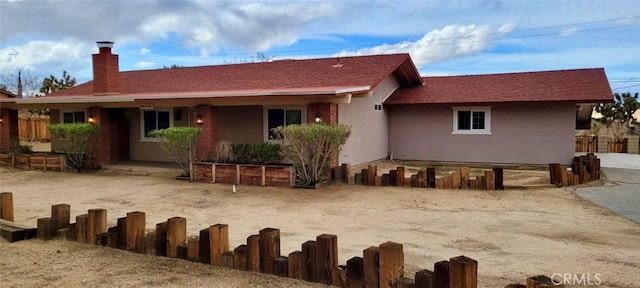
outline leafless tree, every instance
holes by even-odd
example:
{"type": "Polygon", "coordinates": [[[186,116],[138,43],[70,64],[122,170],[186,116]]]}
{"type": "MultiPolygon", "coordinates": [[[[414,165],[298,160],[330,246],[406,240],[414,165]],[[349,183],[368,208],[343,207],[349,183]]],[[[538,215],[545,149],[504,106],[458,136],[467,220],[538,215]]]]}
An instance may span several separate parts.
{"type": "Polygon", "coordinates": [[[236,57],[231,61],[225,61],[226,64],[235,64],[250,63],[269,62],[273,60],[274,56],[268,55],[263,52],[258,52],[254,55],[249,57],[245,56],[240,58],[236,57]]]}
{"type": "Polygon", "coordinates": [[[6,72],[0,73],[0,86],[15,94],[19,94],[18,83],[21,82],[22,86],[22,97],[31,97],[39,95],[39,89],[41,88],[42,82],[39,76],[32,72],[28,71],[24,71],[18,70],[19,71],[6,72]]]}

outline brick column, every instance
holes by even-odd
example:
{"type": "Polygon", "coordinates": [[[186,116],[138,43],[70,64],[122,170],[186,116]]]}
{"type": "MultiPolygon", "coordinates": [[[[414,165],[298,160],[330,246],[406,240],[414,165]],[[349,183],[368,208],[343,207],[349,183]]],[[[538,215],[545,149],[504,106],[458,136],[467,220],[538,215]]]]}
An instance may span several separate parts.
{"type": "Polygon", "coordinates": [[[338,105],[331,103],[312,103],[307,105],[307,123],[315,123],[316,112],[320,115],[321,123],[338,124],[338,105]]]}
{"type": "Polygon", "coordinates": [[[86,109],[86,117],[85,122],[91,117],[95,120],[93,124],[100,126],[96,138],[96,144],[95,142],[96,150],[96,162],[95,164],[99,166],[104,164],[108,164],[112,163],[111,152],[112,147],[111,143],[112,139],[110,133],[111,128],[111,124],[108,117],[108,113],[107,109],[99,107],[91,107],[86,109]]]}
{"type": "Polygon", "coordinates": [[[0,116],[2,120],[0,123],[0,150],[4,151],[9,149],[11,144],[11,139],[15,138],[17,142],[19,138],[18,121],[18,110],[15,110],[6,108],[2,108],[0,111],[0,116]]]}
{"type": "MultiPolygon", "coordinates": [[[[316,114],[320,116],[321,120],[320,124],[321,123],[326,124],[338,124],[338,105],[331,103],[312,103],[307,105],[307,124],[315,123],[316,114]]],[[[334,155],[331,160],[330,167],[335,167],[339,166],[338,155],[334,155]]],[[[330,170],[329,173],[330,176],[330,170]]]]}
{"type": "Polygon", "coordinates": [[[201,159],[210,152],[212,157],[215,152],[216,136],[215,110],[214,106],[204,105],[192,107],[192,126],[195,127],[201,128],[201,132],[196,143],[195,155],[196,159],[201,159]],[[198,119],[201,119],[201,123],[198,123],[198,119]]]}

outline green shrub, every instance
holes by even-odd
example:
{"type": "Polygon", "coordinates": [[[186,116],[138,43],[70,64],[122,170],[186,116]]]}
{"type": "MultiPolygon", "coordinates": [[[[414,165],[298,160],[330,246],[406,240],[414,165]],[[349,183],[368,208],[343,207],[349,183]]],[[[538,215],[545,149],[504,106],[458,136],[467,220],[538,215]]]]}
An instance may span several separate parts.
{"type": "Polygon", "coordinates": [[[231,143],[231,151],[233,162],[245,164],[255,164],[259,165],[280,163],[283,159],[280,145],[272,143],[231,143]]]}
{"type": "Polygon", "coordinates": [[[67,155],[65,165],[71,169],[73,169],[80,173],[84,170],[95,168],[95,144],[97,132],[99,127],[95,125],[87,123],[66,123],[64,124],[53,124],[48,126],[51,135],[52,141],[56,142],[59,150],[67,155]]]}
{"type": "Polygon", "coordinates": [[[281,162],[284,158],[280,144],[266,143],[261,143],[254,146],[255,152],[254,151],[255,156],[254,157],[255,161],[259,164],[276,164],[281,162]]]}
{"type": "Polygon", "coordinates": [[[28,145],[21,145],[19,139],[15,137],[14,137],[10,139],[10,143],[8,152],[12,154],[29,154],[33,153],[32,146],[28,145]]]}
{"type": "Polygon", "coordinates": [[[215,144],[215,159],[217,162],[224,163],[228,163],[228,162],[232,161],[231,141],[221,141],[215,144]]]}
{"type": "Polygon", "coordinates": [[[195,155],[194,156],[196,141],[201,131],[201,128],[191,127],[172,127],[164,129],[158,130],[153,130],[148,134],[159,139],[159,145],[170,154],[171,157],[176,160],[183,170],[182,176],[190,176],[190,164],[194,161],[195,155]]]}
{"type": "Polygon", "coordinates": [[[232,143],[231,146],[231,152],[233,160],[234,163],[250,164],[252,156],[251,147],[249,143],[232,143]]]}
{"type": "Polygon", "coordinates": [[[281,126],[274,129],[276,136],[283,141],[283,145],[282,150],[285,157],[289,158],[293,162],[296,173],[296,184],[313,186],[320,183],[324,183],[329,181],[330,166],[332,158],[338,155],[350,134],[350,128],[345,125],[335,125],[315,124],[310,124],[281,126]]]}

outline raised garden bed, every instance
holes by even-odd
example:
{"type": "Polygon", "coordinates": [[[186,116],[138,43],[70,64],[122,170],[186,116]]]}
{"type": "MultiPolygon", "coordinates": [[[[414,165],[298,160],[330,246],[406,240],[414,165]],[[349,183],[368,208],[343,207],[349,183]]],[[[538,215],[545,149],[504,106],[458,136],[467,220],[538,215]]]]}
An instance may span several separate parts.
{"type": "Polygon", "coordinates": [[[213,163],[203,162],[192,163],[192,181],[197,182],[213,183],[234,184],[257,186],[270,186],[293,187],[294,183],[293,172],[293,167],[290,165],[263,165],[241,164],[213,163]]]}
{"type": "Polygon", "coordinates": [[[0,165],[13,168],[27,170],[59,171],[65,171],[65,155],[36,154],[20,154],[0,153],[0,165]]]}

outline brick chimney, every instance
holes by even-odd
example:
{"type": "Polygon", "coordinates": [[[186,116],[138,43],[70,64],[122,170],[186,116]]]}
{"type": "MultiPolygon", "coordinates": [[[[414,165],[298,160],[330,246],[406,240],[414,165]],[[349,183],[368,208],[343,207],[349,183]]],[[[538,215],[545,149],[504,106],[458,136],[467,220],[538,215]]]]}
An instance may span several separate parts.
{"type": "Polygon", "coordinates": [[[112,54],[111,50],[113,46],[113,42],[105,41],[101,41],[96,43],[100,53],[92,55],[93,73],[93,94],[96,96],[116,94],[120,93],[121,82],[119,75],[119,64],[118,55],[112,54]]]}

